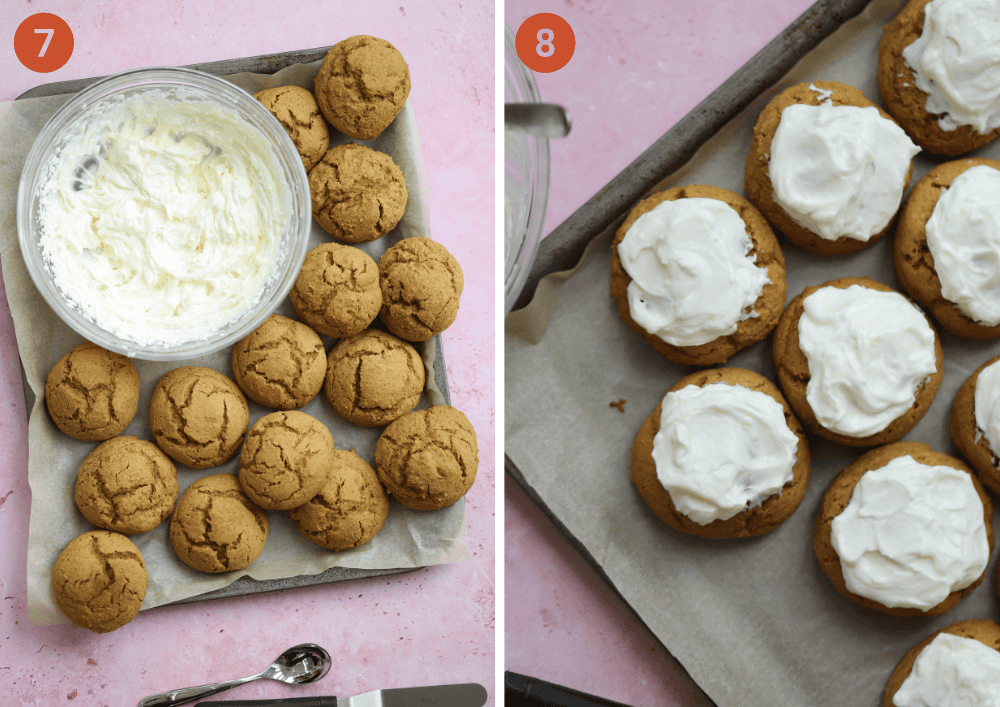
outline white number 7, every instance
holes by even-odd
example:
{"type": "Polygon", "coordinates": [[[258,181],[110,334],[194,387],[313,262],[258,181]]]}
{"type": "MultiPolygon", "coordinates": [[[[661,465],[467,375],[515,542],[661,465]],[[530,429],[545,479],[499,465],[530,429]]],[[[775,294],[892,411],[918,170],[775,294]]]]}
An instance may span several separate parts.
{"type": "Polygon", "coordinates": [[[51,40],[54,34],[55,29],[35,29],[33,33],[40,34],[47,34],[46,38],[41,48],[41,50],[38,56],[40,58],[44,57],[51,40]]]}

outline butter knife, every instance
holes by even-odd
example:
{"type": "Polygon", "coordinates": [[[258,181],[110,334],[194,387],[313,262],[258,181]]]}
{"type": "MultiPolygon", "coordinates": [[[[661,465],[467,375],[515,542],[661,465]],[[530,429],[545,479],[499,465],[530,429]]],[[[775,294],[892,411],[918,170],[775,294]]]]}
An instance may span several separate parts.
{"type": "Polygon", "coordinates": [[[226,701],[203,701],[196,704],[206,707],[405,707],[483,707],[488,697],[486,689],[478,683],[444,685],[376,690],[352,697],[317,696],[280,699],[265,699],[226,701]]]}

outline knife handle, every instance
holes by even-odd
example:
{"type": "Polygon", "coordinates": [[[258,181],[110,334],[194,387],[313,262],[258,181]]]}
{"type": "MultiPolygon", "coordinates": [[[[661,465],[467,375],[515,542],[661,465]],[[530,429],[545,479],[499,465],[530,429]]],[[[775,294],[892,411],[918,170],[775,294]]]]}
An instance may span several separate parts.
{"type": "Polygon", "coordinates": [[[220,701],[205,701],[197,703],[196,707],[203,706],[208,707],[212,706],[227,707],[268,707],[272,706],[285,707],[337,707],[337,698],[333,696],[309,696],[305,697],[274,699],[237,700],[233,701],[226,700],[220,701]]]}
{"type": "Polygon", "coordinates": [[[629,707],[623,704],[578,691],[559,685],[509,671],[504,673],[505,683],[505,704],[510,707],[629,707]]]}

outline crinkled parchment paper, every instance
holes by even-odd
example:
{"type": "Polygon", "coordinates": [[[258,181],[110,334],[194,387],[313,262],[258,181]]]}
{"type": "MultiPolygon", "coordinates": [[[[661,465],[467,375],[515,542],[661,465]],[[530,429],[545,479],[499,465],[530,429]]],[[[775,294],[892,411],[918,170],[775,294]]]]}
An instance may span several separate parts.
{"type": "MultiPolygon", "coordinates": [[[[83,339],[60,320],[41,298],[26,271],[17,240],[15,216],[17,188],[23,162],[34,139],[47,119],[69,96],[19,100],[3,105],[0,121],[0,258],[24,372],[36,399],[29,413],[29,481],[32,492],[27,571],[29,622],[36,626],[66,621],[51,599],[50,572],[59,551],[78,534],[93,529],[75,506],[73,494],[78,466],[97,443],[76,441],[60,432],[49,419],[43,399],[44,381],[55,362],[83,339]]],[[[319,574],[332,567],[372,570],[418,567],[457,561],[467,557],[464,499],[449,508],[433,512],[411,511],[393,500],[389,517],[382,531],[367,545],[337,554],[316,546],[300,535],[285,512],[269,511],[270,532],[263,554],[245,571],[217,575],[197,572],[176,559],[167,536],[167,522],[144,534],[131,536],[142,552],[150,575],[144,610],[225,587],[244,575],[260,581],[319,574]]],[[[404,173],[409,193],[406,213],[394,232],[360,247],[377,259],[386,248],[405,237],[430,235],[423,166],[413,113],[408,102],[392,125],[375,140],[363,143],[391,155],[404,173]]],[[[209,366],[231,376],[230,348],[216,354],[175,363],[134,360],[142,382],[138,414],[124,433],[152,440],[147,411],[153,386],[166,371],[181,365],[209,366]]],[[[340,418],[321,394],[301,410],[328,424],[338,449],[353,449],[374,465],[374,447],[381,428],[359,428],[340,418]]],[[[268,87],[295,84],[311,89],[320,62],[289,67],[271,76],[243,73],[226,78],[252,93],[268,87]]],[[[448,402],[446,385],[439,389],[432,375],[440,339],[435,338],[424,347],[423,356],[429,376],[421,407],[448,402]]],[[[218,472],[238,473],[238,456],[223,466],[201,471],[178,465],[181,494],[193,480],[218,472]]],[[[314,220],[310,248],[331,240],[314,220]]],[[[251,424],[270,411],[250,401],[251,424]]],[[[296,317],[287,298],[277,313],[296,317]]],[[[331,130],[331,144],[349,141],[347,137],[331,130]]],[[[323,337],[328,351],[333,340],[323,337]]]]}
{"type": "MultiPolygon", "coordinates": [[[[507,318],[505,358],[505,450],[535,492],[570,533],[580,541],[617,590],[719,707],[770,706],[874,707],[881,705],[888,676],[905,652],[932,631],[967,618],[997,619],[994,552],[983,583],[954,609],[937,618],[900,619],[862,608],[835,590],[819,568],[812,550],[813,526],[824,489],[841,469],[864,452],[810,437],[813,465],[808,495],[793,516],[775,531],[759,539],[715,542],[675,533],[648,510],[629,479],[630,449],[639,426],[674,382],[693,369],[672,365],[618,319],[616,303],[608,294],[612,228],[596,237],[573,276],[550,276],[531,306],[507,318]],[[625,398],[624,413],[609,405],[625,398]]],[[[902,7],[900,0],[877,0],[804,58],[779,84],[758,99],[700,149],[692,161],[657,188],[706,183],[742,193],[744,165],[757,115],[776,93],[794,83],[826,79],[854,85],[879,103],[875,74],[877,48],[884,26],[902,7]]],[[[949,436],[948,419],[957,389],[980,363],[1000,353],[999,342],[976,343],[941,332],[945,353],[944,381],[927,415],[904,439],[926,442],[939,451],[957,455],[949,436]]],[[[863,252],[846,257],[814,256],[781,239],[786,260],[789,300],[808,286],[843,276],[868,276],[896,287],[890,236],[863,252]]],[[[738,354],[727,365],[750,368],[775,381],[769,340],[738,354]]],[[[936,163],[918,156],[911,186],[936,163]]],[[[1000,160],[1000,143],[974,153],[1000,160]]]]}

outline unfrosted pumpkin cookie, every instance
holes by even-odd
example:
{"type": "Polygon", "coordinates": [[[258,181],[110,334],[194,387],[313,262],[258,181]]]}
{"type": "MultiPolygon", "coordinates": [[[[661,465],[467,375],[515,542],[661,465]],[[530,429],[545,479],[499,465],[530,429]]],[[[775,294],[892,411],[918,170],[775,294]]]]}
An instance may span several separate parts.
{"type": "Polygon", "coordinates": [[[774,227],[799,246],[820,254],[844,254],[858,251],[884,237],[898,211],[912,171],[912,159],[919,151],[896,122],[855,88],[838,82],[819,81],[787,88],[768,103],[755,124],[751,147],[745,163],[744,186],[748,197],[774,227]]]}
{"type": "Polygon", "coordinates": [[[690,534],[713,538],[756,537],[775,529],[797,509],[805,494],[810,474],[810,453],[805,434],[777,387],[758,373],[736,368],[721,368],[690,374],[676,383],[641,426],[631,451],[631,478],[645,502],[658,517],[674,529],[690,534]]]}
{"type": "Polygon", "coordinates": [[[723,362],[739,351],[765,338],[773,329],[783,308],[786,292],[784,256],[770,227],[755,207],[739,195],[717,187],[695,185],[658,192],[636,204],[618,230],[612,245],[610,294],[617,299],[620,318],[669,360],[679,364],[704,366],[723,362]]]}
{"type": "Polygon", "coordinates": [[[292,85],[265,89],[253,94],[279,121],[291,138],[301,158],[306,172],[310,171],[321,159],[329,147],[329,131],[313,93],[302,87],[292,85]]]}
{"type": "Polygon", "coordinates": [[[413,237],[402,240],[388,249],[381,257],[378,263],[380,289],[382,294],[381,318],[390,332],[408,341],[425,341],[442,332],[453,323],[457,315],[464,282],[463,272],[460,265],[446,247],[428,238],[413,237]]]}
{"type": "Polygon", "coordinates": [[[306,324],[275,313],[233,347],[231,358],[233,377],[240,388],[250,399],[267,408],[285,410],[301,408],[317,396],[323,386],[326,370],[326,352],[320,336],[306,324]]]}
{"type": "Polygon", "coordinates": [[[320,334],[336,338],[341,338],[360,333],[376,319],[382,306],[382,293],[379,283],[378,265],[370,255],[355,247],[329,242],[316,247],[308,252],[298,276],[290,292],[290,299],[298,317],[320,334]]]}
{"type": "Polygon", "coordinates": [[[815,526],[814,550],[821,568],[837,589],[861,605],[897,616],[937,616],[948,610],[981,583],[993,546],[992,503],[978,480],[963,462],[920,443],[899,442],[872,449],[848,466],[834,479],[825,493],[815,526]]]}
{"type": "Polygon", "coordinates": [[[976,470],[982,483],[996,493],[1000,495],[1000,355],[985,362],[968,377],[957,393],[950,416],[950,431],[953,442],[976,470]]]}

